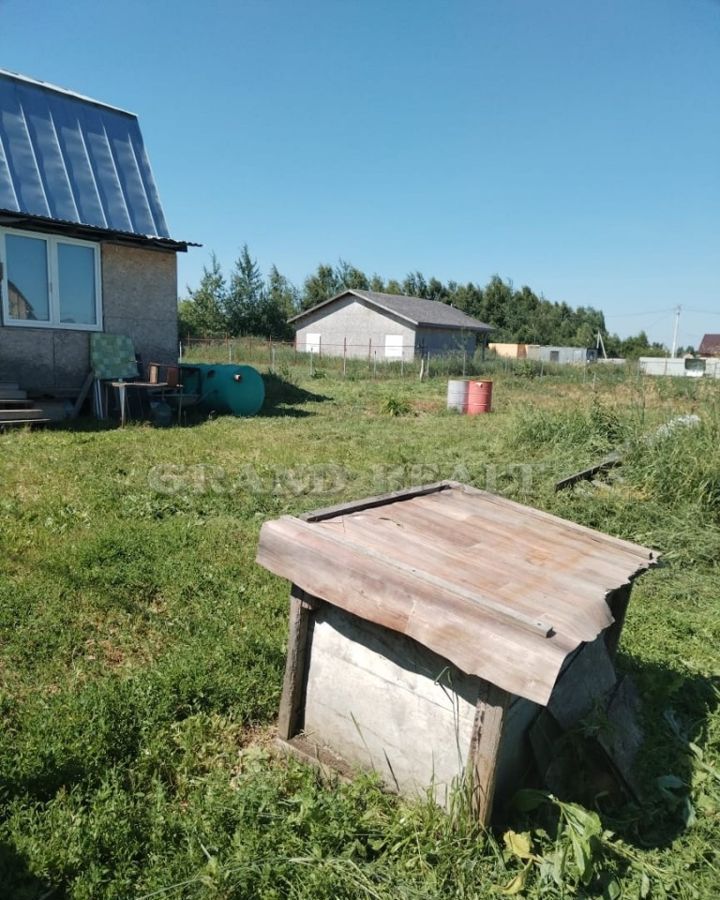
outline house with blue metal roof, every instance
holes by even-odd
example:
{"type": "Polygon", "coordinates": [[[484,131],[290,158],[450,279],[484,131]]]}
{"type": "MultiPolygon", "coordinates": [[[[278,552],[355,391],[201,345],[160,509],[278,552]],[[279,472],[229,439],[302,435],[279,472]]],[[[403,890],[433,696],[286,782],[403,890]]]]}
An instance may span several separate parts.
{"type": "Polygon", "coordinates": [[[89,371],[90,333],[99,332],[129,336],[144,362],[171,362],[177,359],[177,253],[187,251],[188,243],[170,237],[136,115],[44,82],[0,69],[0,315],[0,381],[18,382],[24,390],[63,394],[79,388],[89,371]]]}

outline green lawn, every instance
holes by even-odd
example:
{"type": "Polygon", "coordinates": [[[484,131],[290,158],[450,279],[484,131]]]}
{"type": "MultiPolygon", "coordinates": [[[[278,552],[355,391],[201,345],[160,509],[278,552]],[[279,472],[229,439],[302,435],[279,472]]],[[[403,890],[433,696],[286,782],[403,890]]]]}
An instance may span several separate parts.
{"type": "Polygon", "coordinates": [[[527,866],[523,891],[530,897],[716,897],[720,880],[720,713],[718,709],[720,618],[720,383],[643,379],[615,372],[584,380],[574,375],[533,378],[499,372],[495,380],[495,414],[470,418],[444,412],[445,380],[312,377],[304,365],[271,380],[267,413],[253,419],[220,418],[180,429],[78,427],[0,435],[0,897],[457,898],[493,897],[527,866]],[[315,772],[274,757],[270,748],[285,656],[287,585],[253,564],[259,527],[270,518],[446,476],[471,482],[663,551],[665,563],[642,578],[635,589],[621,648],[620,664],[634,675],[643,696],[646,741],[638,771],[649,798],[643,807],[582,797],[610,834],[590,836],[599,826],[595,816],[549,804],[518,814],[506,827],[529,836],[535,859],[523,860],[526,838],[479,833],[461,813],[452,820],[426,803],[402,803],[380,792],[370,777],[345,785],[320,783],[315,772]],[[553,481],[628,441],[628,461],[608,483],[554,495],[553,481]],[[649,443],[642,438],[660,423],[688,411],[700,414],[703,423],[649,443]],[[568,837],[574,821],[580,844],[568,837]]]}

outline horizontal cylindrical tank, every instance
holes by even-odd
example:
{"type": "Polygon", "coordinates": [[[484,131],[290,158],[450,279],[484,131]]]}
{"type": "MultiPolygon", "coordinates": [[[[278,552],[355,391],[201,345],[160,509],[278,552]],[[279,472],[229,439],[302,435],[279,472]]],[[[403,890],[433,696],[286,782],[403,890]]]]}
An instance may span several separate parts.
{"type": "Polygon", "coordinates": [[[202,411],[244,416],[254,415],[260,411],[265,398],[265,389],[263,380],[259,372],[251,366],[230,364],[189,364],[183,367],[182,376],[184,394],[194,394],[199,396],[198,406],[202,411]]]}
{"type": "Polygon", "coordinates": [[[491,412],[492,402],[492,394],[493,382],[489,380],[469,382],[467,412],[472,415],[482,413],[487,413],[491,412]]]}
{"type": "Polygon", "coordinates": [[[467,411],[469,381],[466,379],[451,379],[448,381],[447,394],[447,408],[463,413],[467,411]]]}

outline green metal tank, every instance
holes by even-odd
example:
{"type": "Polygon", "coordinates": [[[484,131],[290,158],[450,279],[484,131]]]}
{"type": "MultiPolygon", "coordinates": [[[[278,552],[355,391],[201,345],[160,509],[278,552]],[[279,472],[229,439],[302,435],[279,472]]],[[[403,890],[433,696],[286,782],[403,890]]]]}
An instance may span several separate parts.
{"type": "Polygon", "coordinates": [[[263,380],[259,372],[251,366],[228,364],[189,364],[182,366],[182,379],[184,393],[198,395],[200,399],[197,406],[203,411],[240,416],[251,416],[257,414],[262,407],[265,397],[265,389],[263,380]]]}

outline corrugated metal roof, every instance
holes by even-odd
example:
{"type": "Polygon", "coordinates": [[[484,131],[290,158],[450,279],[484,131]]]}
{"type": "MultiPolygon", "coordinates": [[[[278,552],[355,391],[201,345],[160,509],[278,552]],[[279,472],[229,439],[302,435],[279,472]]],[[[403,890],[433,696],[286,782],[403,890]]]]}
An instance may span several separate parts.
{"type": "Polygon", "coordinates": [[[0,209],[146,237],[169,238],[168,230],[136,117],[132,114],[57,87],[0,69],[0,209]]]}
{"type": "Polygon", "coordinates": [[[447,304],[422,298],[352,289],[343,292],[289,319],[290,322],[294,322],[330,305],[350,294],[364,300],[377,309],[397,316],[416,326],[435,327],[479,331],[492,331],[492,327],[447,304]]]}
{"type": "Polygon", "coordinates": [[[614,621],[606,596],[655,563],[651,550],[467,486],[448,482],[411,492],[297,518],[288,516],[262,525],[257,562],[306,591],[356,615],[412,637],[459,667],[516,695],[546,705],[565,659],[582,643],[592,641],[614,621]]]}

